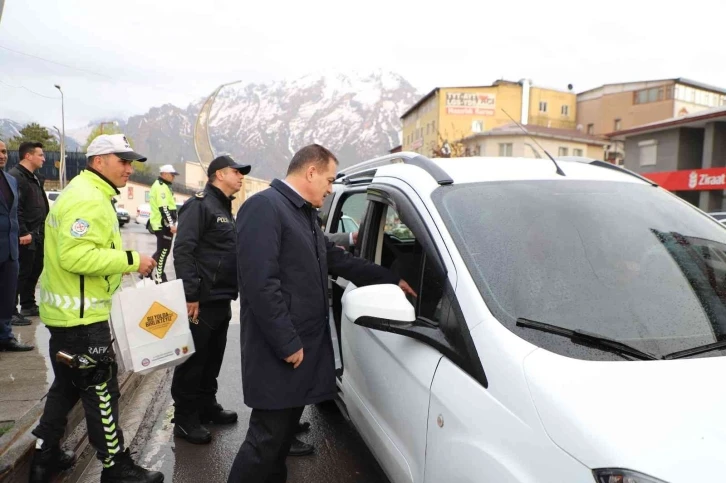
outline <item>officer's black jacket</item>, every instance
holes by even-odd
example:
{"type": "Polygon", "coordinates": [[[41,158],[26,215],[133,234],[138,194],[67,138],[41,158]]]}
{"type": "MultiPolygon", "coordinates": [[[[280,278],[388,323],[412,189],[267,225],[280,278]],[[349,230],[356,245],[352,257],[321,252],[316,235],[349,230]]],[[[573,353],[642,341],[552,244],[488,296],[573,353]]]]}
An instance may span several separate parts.
{"type": "Polygon", "coordinates": [[[208,183],[204,190],[187,200],[179,211],[178,229],[173,250],[175,274],[183,281],[187,302],[198,302],[203,303],[216,300],[235,300],[238,295],[236,249],[237,234],[235,227],[235,221],[231,212],[231,197],[226,197],[222,191],[208,183]]]}
{"type": "Polygon", "coordinates": [[[8,172],[15,177],[18,183],[19,200],[18,209],[19,236],[24,236],[31,233],[36,240],[43,237],[45,220],[49,211],[49,205],[48,200],[43,188],[43,181],[38,178],[22,165],[18,164],[8,172]]]}

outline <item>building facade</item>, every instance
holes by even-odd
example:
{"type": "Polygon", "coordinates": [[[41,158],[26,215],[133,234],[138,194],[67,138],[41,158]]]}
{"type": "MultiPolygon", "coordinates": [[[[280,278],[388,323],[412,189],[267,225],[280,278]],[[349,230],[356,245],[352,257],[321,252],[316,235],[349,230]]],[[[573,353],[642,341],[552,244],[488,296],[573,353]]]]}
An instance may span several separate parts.
{"type": "Polygon", "coordinates": [[[512,118],[523,124],[532,124],[557,128],[574,128],[576,119],[576,96],[573,92],[555,90],[532,86],[525,80],[518,82],[500,80],[489,86],[465,87],[440,87],[434,89],[423,97],[402,115],[402,150],[418,152],[430,156],[436,156],[443,147],[474,134],[480,133],[512,123],[512,118]]]}
{"type": "Polygon", "coordinates": [[[464,156],[484,156],[488,157],[507,156],[534,158],[546,158],[545,150],[554,157],[571,156],[589,157],[595,159],[602,159],[604,146],[608,143],[605,139],[594,136],[590,136],[573,129],[560,129],[534,125],[527,125],[528,135],[524,134],[518,126],[512,124],[481,133],[473,134],[461,140],[465,151],[464,156]]]}
{"type": "MultiPolygon", "coordinates": [[[[590,135],[603,135],[614,132],[628,130],[638,126],[696,113],[712,108],[726,106],[726,90],[683,78],[656,80],[605,85],[577,94],[577,128],[590,135]]],[[[606,153],[606,159],[621,165],[626,152],[622,143],[614,141],[606,153]]]]}
{"type": "Polygon", "coordinates": [[[707,212],[725,210],[726,206],[724,195],[726,188],[726,106],[682,116],[673,117],[667,120],[636,127],[611,134],[612,138],[623,143],[625,154],[625,167],[650,179],[707,212]]]}

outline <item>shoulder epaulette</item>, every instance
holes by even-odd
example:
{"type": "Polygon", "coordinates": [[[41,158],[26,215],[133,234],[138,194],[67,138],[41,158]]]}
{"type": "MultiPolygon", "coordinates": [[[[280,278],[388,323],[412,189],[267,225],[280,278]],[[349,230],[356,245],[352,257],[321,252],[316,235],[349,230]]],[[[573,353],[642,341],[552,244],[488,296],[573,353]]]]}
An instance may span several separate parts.
{"type": "Polygon", "coordinates": [[[205,197],[206,193],[204,191],[200,191],[195,194],[196,197],[201,199],[205,197]]]}

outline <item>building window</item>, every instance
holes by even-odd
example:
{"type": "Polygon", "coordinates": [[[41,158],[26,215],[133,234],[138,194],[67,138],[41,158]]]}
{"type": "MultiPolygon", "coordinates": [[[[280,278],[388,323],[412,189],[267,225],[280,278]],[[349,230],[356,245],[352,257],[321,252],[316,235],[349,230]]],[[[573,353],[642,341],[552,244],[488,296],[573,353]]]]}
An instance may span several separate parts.
{"type": "Polygon", "coordinates": [[[638,143],[639,153],[639,161],[641,166],[651,166],[656,164],[657,158],[657,140],[648,140],[646,141],[642,141],[638,143]]]}
{"type": "Polygon", "coordinates": [[[569,116],[569,106],[567,105],[563,105],[561,108],[561,112],[562,116],[569,116]]]}
{"type": "Polygon", "coordinates": [[[500,143],[499,146],[499,156],[502,157],[510,157],[512,156],[512,152],[513,144],[511,143],[500,143]]]}
{"type": "Polygon", "coordinates": [[[558,156],[568,156],[568,153],[569,151],[567,147],[559,147],[558,152],[558,156]]]}
{"type": "Polygon", "coordinates": [[[662,86],[660,87],[656,87],[635,91],[633,100],[634,104],[643,104],[657,102],[673,98],[673,86],[662,86]]]}
{"type": "Polygon", "coordinates": [[[622,126],[621,125],[621,119],[615,119],[614,122],[614,131],[620,131],[622,126]]]}
{"type": "Polygon", "coordinates": [[[588,124],[587,127],[587,134],[590,135],[594,135],[594,124],[588,124]]]}
{"type": "Polygon", "coordinates": [[[539,112],[544,113],[548,112],[547,111],[547,102],[545,101],[540,101],[539,104],[539,112]]]}
{"type": "Polygon", "coordinates": [[[484,127],[484,121],[480,120],[474,120],[476,121],[472,121],[472,125],[471,128],[472,132],[477,133],[479,133],[483,131],[484,127]]]}
{"type": "Polygon", "coordinates": [[[583,150],[581,149],[576,148],[574,149],[573,150],[573,156],[577,156],[582,157],[583,155],[583,150]]]}

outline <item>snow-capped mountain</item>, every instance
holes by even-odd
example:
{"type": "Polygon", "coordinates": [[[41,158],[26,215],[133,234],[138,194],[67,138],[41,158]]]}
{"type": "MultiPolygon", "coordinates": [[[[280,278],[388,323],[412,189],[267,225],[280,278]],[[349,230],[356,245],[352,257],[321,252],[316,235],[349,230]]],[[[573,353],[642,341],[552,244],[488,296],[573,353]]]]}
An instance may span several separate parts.
{"type": "Polygon", "coordinates": [[[9,119],[0,119],[0,140],[6,141],[13,137],[18,136],[21,128],[22,130],[23,125],[9,119]]]}
{"type": "MultiPolygon", "coordinates": [[[[230,153],[236,160],[253,165],[252,176],[268,179],[283,176],[292,154],[305,145],[316,142],[330,148],[345,166],[372,157],[384,154],[400,143],[400,114],[418,99],[418,92],[404,79],[395,73],[377,72],[367,75],[331,73],[310,75],[291,81],[282,81],[265,84],[234,85],[223,89],[216,98],[209,124],[212,145],[217,154],[230,153]]],[[[175,163],[197,159],[192,139],[196,117],[205,99],[201,99],[184,109],[169,105],[153,108],[146,115],[130,117],[124,132],[134,140],[136,150],[146,154],[153,163],[175,163]]]]}
{"type": "MultiPolygon", "coordinates": [[[[16,122],[9,119],[0,119],[0,140],[6,141],[20,134],[20,131],[26,124],[16,122]]],[[[67,151],[74,151],[80,147],[86,140],[79,144],[70,132],[66,132],[67,151]]],[[[51,127],[45,126],[48,131],[56,140],[60,140],[59,134],[51,127]]]]}

